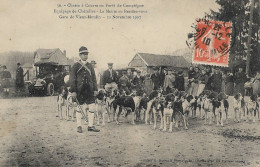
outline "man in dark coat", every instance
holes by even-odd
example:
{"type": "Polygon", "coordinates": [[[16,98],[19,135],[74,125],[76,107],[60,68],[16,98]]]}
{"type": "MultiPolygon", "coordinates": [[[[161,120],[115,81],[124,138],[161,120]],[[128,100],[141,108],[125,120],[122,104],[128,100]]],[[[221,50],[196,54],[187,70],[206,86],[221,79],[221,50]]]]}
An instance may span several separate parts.
{"type": "Polygon", "coordinates": [[[165,78],[167,74],[167,70],[165,69],[161,69],[160,78],[160,83],[161,81],[160,86],[163,87],[164,86],[165,78]]]}
{"type": "Polygon", "coordinates": [[[181,71],[179,71],[177,76],[176,77],[176,89],[178,89],[180,91],[184,91],[185,90],[184,83],[184,79],[183,72],[181,71]]]}
{"type": "MultiPolygon", "coordinates": [[[[97,84],[95,72],[93,66],[87,61],[88,59],[88,50],[86,47],[82,46],[79,50],[79,55],[81,59],[81,60],[75,63],[72,67],[70,76],[70,80],[71,86],[70,90],[72,93],[77,99],[79,103],[79,104],[84,111],[82,112],[84,113],[88,111],[88,131],[99,132],[99,130],[94,127],[93,124],[94,120],[95,104],[95,96],[97,93],[97,84]]],[[[80,112],[80,108],[78,106],[77,109],[76,115],[77,121],[77,132],[82,133],[82,127],[81,120],[82,116],[80,112]]]]}
{"type": "Polygon", "coordinates": [[[248,79],[245,73],[244,73],[242,68],[240,67],[238,72],[236,74],[235,72],[234,81],[235,85],[234,90],[234,94],[241,93],[244,97],[245,92],[245,88],[244,87],[245,81],[246,83],[248,79]]]}
{"type": "Polygon", "coordinates": [[[221,91],[222,83],[222,74],[220,73],[220,69],[218,68],[216,68],[213,75],[211,77],[211,86],[213,90],[214,91],[218,93],[222,92],[221,91]]]}
{"type": "Polygon", "coordinates": [[[103,75],[103,84],[105,88],[106,91],[107,89],[107,92],[110,88],[115,89],[117,88],[118,77],[116,71],[113,70],[113,63],[108,63],[108,70],[105,71],[103,75]]]}
{"type": "Polygon", "coordinates": [[[224,80],[225,82],[225,93],[230,96],[234,95],[233,94],[234,86],[234,77],[232,73],[230,72],[232,71],[227,71],[227,73],[224,80]]]}
{"type": "Polygon", "coordinates": [[[23,70],[20,63],[17,63],[16,78],[16,89],[17,91],[21,91],[24,87],[24,77],[23,70]]]}
{"type": "Polygon", "coordinates": [[[151,75],[151,79],[154,85],[153,91],[154,90],[158,90],[160,88],[161,80],[160,81],[161,78],[159,74],[159,70],[156,66],[154,69],[154,73],[151,75]]]}

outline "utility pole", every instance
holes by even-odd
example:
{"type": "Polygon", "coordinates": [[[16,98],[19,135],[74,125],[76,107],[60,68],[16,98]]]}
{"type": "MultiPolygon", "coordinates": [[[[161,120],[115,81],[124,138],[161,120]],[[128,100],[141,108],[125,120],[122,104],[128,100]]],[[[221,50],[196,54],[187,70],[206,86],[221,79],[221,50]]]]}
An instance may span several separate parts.
{"type": "Polygon", "coordinates": [[[255,0],[251,0],[250,16],[249,27],[248,37],[247,48],[247,54],[246,69],[246,74],[249,75],[250,69],[250,57],[251,43],[252,27],[253,17],[254,1],[255,0]]]}

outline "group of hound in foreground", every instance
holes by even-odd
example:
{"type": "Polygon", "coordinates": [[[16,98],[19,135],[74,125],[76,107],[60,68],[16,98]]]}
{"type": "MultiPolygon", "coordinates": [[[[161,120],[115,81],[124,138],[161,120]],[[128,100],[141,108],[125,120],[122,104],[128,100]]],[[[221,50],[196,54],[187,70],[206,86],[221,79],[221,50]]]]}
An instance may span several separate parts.
{"type": "MultiPolygon", "coordinates": [[[[234,122],[240,122],[242,118],[248,121],[251,120],[254,122],[259,119],[259,110],[258,97],[255,95],[250,96],[249,100],[245,101],[244,97],[239,93],[233,97],[233,108],[229,106],[228,97],[225,93],[218,93],[206,90],[202,92],[199,96],[194,97],[194,96],[181,91],[175,90],[168,94],[165,94],[162,90],[154,91],[148,96],[144,93],[143,96],[136,96],[137,92],[133,91],[131,95],[126,95],[124,91],[115,90],[107,91],[103,90],[99,90],[95,103],[96,105],[95,118],[98,126],[100,123],[100,119],[102,119],[102,125],[105,126],[105,117],[107,113],[107,123],[115,121],[119,126],[119,116],[121,115],[127,118],[128,115],[132,115],[131,123],[135,125],[135,121],[143,121],[147,124],[153,124],[153,129],[156,129],[157,125],[157,118],[160,117],[160,130],[167,131],[168,124],[170,124],[169,128],[169,132],[172,132],[173,128],[173,123],[177,128],[181,123],[187,130],[189,125],[189,117],[196,117],[196,111],[200,119],[204,118],[205,124],[211,124],[216,121],[217,126],[224,126],[224,113],[226,120],[228,119],[228,113],[229,109],[234,111],[234,122]]],[[[75,108],[80,106],[75,101],[66,88],[63,88],[57,99],[58,105],[58,114],[57,116],[63,119],[62,112],[62,106],[66,107],[65,119],[75,121],[75,108]],[[70,110],[74,111],[72,112],[72,116],[70,116],[70,110]]]]}

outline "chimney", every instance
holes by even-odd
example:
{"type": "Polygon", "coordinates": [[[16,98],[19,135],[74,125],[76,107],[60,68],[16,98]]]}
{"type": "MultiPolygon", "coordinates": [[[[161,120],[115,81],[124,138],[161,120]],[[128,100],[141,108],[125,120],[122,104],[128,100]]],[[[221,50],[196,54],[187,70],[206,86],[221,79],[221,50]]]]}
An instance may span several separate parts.
{"type": "Polygon", "coordinates": [[[63,51],[63,52],[66,57],[66,50],[63,51]]]}

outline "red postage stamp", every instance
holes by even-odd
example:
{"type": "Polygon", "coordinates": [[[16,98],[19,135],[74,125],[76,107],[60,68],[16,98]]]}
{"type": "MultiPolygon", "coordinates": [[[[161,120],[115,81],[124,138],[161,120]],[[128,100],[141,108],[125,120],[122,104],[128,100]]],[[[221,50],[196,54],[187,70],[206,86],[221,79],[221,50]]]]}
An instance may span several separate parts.
{"type": "Polygon", "coordinates": [[[215,21],[207,20],[198,20],[197,23],[195,39],[195,45],[193,55],[193,60],[192,58],[193,63],[211,65],[219,66],[223,66],[227,67],[228,66],[231,35],[232,29],[232,23],[228,22],[215,21]]]}

